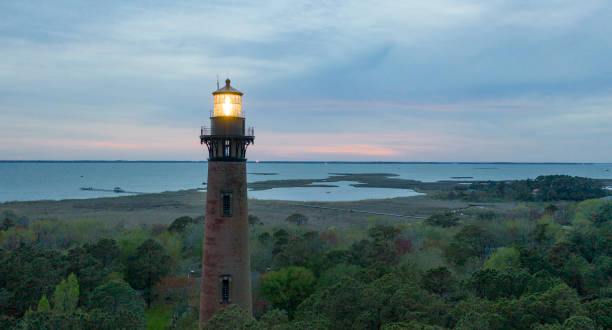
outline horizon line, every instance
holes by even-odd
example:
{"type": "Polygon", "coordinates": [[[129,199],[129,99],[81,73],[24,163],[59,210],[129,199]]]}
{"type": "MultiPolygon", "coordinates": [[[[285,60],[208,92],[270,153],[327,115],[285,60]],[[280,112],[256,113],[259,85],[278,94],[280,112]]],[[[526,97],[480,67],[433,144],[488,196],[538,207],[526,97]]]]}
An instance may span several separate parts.
{"type": "MultiPolygon", "coordinates": [[[[355,163],[356,164],[540,164],[544,165],[548,164],[569,165],[585,165],[608,164],[612,164],[611,162],[532,162],[510,161],[329,161],[321,160],[307,161],[272,160],[268,161],[247,161],[247,163],[301,163],[324,164],[332,163],[339,164],[355,163]]],[[[0,160],[0,163],[208,163],[208,160],[122,160],[0,160]]]]}

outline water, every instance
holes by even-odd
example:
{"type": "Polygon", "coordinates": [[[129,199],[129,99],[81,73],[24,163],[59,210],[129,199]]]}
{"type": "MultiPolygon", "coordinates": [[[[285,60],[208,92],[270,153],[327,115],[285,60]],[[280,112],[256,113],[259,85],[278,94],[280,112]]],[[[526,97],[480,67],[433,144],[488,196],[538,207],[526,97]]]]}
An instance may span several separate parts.
{"type": "MultiPolygon", "coordinates": [[[[90,187],[108,189],[120,187],[127,191],[151,193],[205,187],[202,183],[206,181],[207,163],[192,162],[0,162],[0,202],[50,199],[54,200],[78,198],[111,197],[121,195],[113,192],[83,191],[79,187],[90,187]]],[[[612,179],[612,164],[499,164],[485,163],[481,164],[455,163],[268,163],[247,163],[247,182],[292,179],[325,179],[332,173],[396,173],[400,178],[424,181],[452,180],[452,177],[469,177],[461,180],[506,180],[534,178],[539,175],[562,174],[595,178],[612,179]]],[[[358,200],[376,198],[385,198],[414,195],[413,190],[403,189],[371,188],[356,188],[343,181],[337,188],[306,187],[302,188],[279,188],[262,191],[249,191],[249,198],[315,201],[358,200]]]]}
{"type": "Polygon", "coordinates": [[[250,198],[263,199],[286,200],[307,201],[350,201],[368,199],[379,199],[420,195],[420,193],[407,189],[376,188],[364,187],[356,188],[350,185],[358,182],[342,181],[333,182],[337,187],[307,187],[277,188],[258,191],[253,191],[248,193],[250,198]]]}

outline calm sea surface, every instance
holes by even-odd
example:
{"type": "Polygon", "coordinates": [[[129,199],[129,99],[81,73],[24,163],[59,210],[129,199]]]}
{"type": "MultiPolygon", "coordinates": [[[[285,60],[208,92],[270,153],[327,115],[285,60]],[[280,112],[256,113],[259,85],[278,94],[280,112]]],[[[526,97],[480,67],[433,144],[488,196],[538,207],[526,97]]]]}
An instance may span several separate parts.
{"type": "MultiPolygon", "coordinates": [[[[0,162],[0,202],[50,199],[54,200],[80,198],[107,197],[123,195],[115,192],[83,191],[80,187],[89,187],[111,190],[115,187],[120,187],[126,191],[150,193],[186,189],[203,188],[207,173],[207,164],[195,162],[0,162]]],[[[539,175],[562,174],[595,178],[612,179],[612,164],[505,164],[487,163],[289,163],[261,162],[247,164],[248,182],[290,179],[321,179],[329,177],[333,173],[395,173],[401,178],[425,181],[452,180],[453,177],[470,177],[462,180],[504,180],[534,178],[539,175]]],[[[366,188],[357,188],[350,186],[351,182],[338,182],[338,187],[326,188],[317,187],[307,188],[279,188],[262,191],[249,191],[249,198],[307,201],[341,201],[397,197],[416,195],[414,191],[406,189],[366,188]]]]}

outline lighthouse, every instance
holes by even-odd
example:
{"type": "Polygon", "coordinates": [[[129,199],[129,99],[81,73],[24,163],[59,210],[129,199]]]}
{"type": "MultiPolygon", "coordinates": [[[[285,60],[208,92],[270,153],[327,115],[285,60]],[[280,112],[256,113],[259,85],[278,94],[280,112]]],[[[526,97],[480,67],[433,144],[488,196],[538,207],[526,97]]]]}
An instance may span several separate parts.
{"type": "Polygon", "coordinates": [[[249,244],[248,209],[246,173],[246,151],[248,146],[254,142],[254,131],[252,127],[245,128],[245,118],[242,106],[242,93],[230,85],[230,80],[226,79],[224,86],[213,92],[213,109],[210,115],[210,127],[201,127],[200,142],[208,148],[208,174],[206,200],[206,210],[200,298],[200,327],[217,312],[216,311],[230,304],[235,304],[252,314],[252,305],[249,244]]]}

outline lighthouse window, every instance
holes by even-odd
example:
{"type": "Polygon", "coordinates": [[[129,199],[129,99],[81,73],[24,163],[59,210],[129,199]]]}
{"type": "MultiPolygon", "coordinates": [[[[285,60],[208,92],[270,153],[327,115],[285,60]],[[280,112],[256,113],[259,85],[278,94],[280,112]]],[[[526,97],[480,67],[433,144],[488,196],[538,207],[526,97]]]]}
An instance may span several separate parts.
{"type": "Polygon", "coordinates": [[[229,140],[225,140],[224,155],[224,157],[230,157],[230,142],[229,140]]]}
{"type": "Polygon", "coordinates": [[[222,215],[227,216],[231,216],[231,193],[227,192],[222,192],[222,215]]]}
{"type": "Polygon", "coordinates": [[[225,303],[231,302],[231,294],[230,287],[231,279],[231,275],[227,274],[220,276],[220,282],[221,286],[220,291],[220,302],[225,303]]]}

